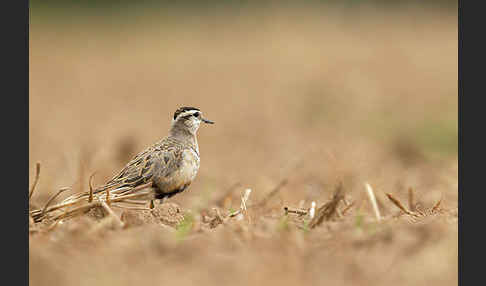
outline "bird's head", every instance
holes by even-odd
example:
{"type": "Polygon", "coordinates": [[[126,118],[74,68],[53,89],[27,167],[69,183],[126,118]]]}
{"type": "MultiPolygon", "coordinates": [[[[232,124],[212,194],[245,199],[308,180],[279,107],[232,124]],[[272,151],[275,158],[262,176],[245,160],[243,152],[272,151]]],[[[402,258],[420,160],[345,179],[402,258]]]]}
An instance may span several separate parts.
{"type": "Polygon", "coordinates": [[[176,110],[173,116],[171,127],[172,130],[177,129],[180,131],[187,131],[192,134],[195,135],[201,123],[202,122],[208,124],[214,124],[214,122],[210,120],[204,118],[201,111],[197,108],[193,107],[181,107],[176,110]]]}

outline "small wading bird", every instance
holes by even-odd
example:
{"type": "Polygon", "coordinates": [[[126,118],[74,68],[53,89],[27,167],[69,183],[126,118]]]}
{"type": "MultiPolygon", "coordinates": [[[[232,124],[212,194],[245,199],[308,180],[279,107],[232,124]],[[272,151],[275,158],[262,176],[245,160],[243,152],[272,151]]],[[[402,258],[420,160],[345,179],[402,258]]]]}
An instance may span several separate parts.
{"type": "Polygon", "coordinates": [[[198,108],[192,107],[181,107],[175,111],[172,121],[168,136],[162,139],[135,156],[120,172],[103,186],[96,189],[93,193],[98,193],[108,189],[115,188],[114,192],[118,189],[129,190],[141,185],[146,184],[151,182],[155,193],[153,199],[161,199],[168,198],[187,189],[195,178],[200,165],[200,160],[199,149],[196,135],[201,122],[209,124],[214,124],[214,122],[202,117],[202,113],[198,108]]]}
{"type": "MultiPolygon", "coordinates": [[[[118,195],[128,193],[135,188],[142,185],[151,184],[153,192],[149,197],[151,199],[161,199],[168,198],[187,189],[195,178],[200,165],[200,160],[199,149],[196,135],[201,122],[209,124],[214,124],[214,122],[202,117],[202,113],[198,108],[192,107],[179,107],[174,114],[168,136],[162,139],[135,156],[119,173],[104,185],[95,189],[92,193],[96,194],[111,189],[110,193],[118,195]]],[[[79,195],[65,199],[69,201],[79,197],[79,195]]]]}

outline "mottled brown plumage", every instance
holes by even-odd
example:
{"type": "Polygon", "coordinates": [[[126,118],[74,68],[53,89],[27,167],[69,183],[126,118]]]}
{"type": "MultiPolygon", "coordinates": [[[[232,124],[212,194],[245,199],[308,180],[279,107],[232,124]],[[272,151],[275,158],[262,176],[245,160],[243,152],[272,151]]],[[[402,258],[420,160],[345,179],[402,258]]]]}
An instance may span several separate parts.
{"type": "Polygon", "coordinates": [[[159,199],[172,196],[175,194],[183,191],[189,186],[196,176],[200,164],[199,151],[196,135],[200,122],[203,122],[212,124],[213,122],[203,118],[199,109],[191,107],[181,107],[175,112],[168,136],[154,144],[135,156],[121,171],[104,185],[96,189],[93,193],[98,193],[108,189],[121,190],[128,192],[137,186],[151,182],[156,191],[154,198],[159,199]]]}

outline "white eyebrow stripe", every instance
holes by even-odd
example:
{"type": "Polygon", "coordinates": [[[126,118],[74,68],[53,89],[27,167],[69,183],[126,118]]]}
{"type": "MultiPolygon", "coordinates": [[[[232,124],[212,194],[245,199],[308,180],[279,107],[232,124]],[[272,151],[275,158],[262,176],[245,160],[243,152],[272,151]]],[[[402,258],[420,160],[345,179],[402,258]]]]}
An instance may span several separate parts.
{"type": "Polygon", "coordinates": [[[179,114],[178,118],[180,117],[184,117],[190,115],[192,115],[201,111],[196,110],[187,110],[189,111],[185,111],[179,114]]]}

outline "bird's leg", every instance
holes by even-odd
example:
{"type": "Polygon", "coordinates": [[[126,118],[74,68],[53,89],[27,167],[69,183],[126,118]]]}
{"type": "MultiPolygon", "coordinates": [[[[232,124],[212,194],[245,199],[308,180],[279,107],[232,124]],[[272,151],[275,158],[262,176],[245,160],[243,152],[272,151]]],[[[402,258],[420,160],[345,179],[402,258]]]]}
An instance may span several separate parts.
{"type": "Polygon", "coordinates": [[[160,204],[163,204],[167,201],[168,197],[166,196],[162,197],[164,198],[159,199],[160,204]]]}
{"type": "Polygon", "coordinates": [[[150,209],[154,209],[155,207],[155,201],[157,200],[159,203],[159,205],[164,204],[167,199],[167,197],[162,197],[164,198],[156,199],[158,198],[152,199],[151,199],[149,203],[149,207],[150,209]]]}
{"type": "Polygon", "coordinates": [[[155,207],[154,202],[156,200],[158,200],[159,204],[159,205],[164,203],[167,198],[167,195],[162,192],[159,187],[155,184],[153,186],[155,194],[153,199],[150,202],[150,208],[154,208],[155,207]]]}

